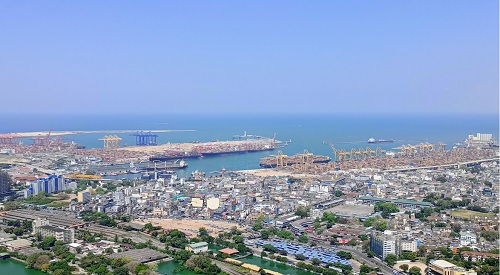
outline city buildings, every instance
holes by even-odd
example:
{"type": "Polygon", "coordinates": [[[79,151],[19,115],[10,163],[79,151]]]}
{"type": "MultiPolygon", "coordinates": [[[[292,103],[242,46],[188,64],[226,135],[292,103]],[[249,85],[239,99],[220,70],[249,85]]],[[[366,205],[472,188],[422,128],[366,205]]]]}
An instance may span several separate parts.
{"type": "Polygon", "coordinates": [[[191,251],[196,254],[201,252],[205,252],[208,251],[208,243],[206,242],[197,242],[199,243],[188,244],[185,248],[185,250],[190,251],[191,251]]]}
{"type": "Polygon", "coordinates": [[[400,241],[393,231],[387,230],[380,234],[374,232],[371,237],[370,245],[370,249],[381,259],[385,259],[388,254],[393,254],[398,255],[400,250],[400,241]]]}
{"type": "Polygon", "coordinates": [[[91,193],[87,190],[82,191],[78,192],[78,199],[77,197],[78,202],[85,203],[89,202],[91,199],[91,193]]]}
{"type": "Polygon", "coordinates": [[[459,267],[447,261],[443,260],[434,260],[429,263],[429,270],[430,274],[449,275],[477,275],[477,272],[473,271],[469,271],[461,267],[459,267]]]}
{"type": "Polygon", "coordinates": [[[74,229],[66,229],[53,226],[50,225],[48,219],[43,219],[38,218],[32,221],[33,234],[39,234],[43,237],[52,236],[58,241],[61,241],[67,243],[74,243],[74,229]]]}
{"type": "Polygon", "coordinates": [[[66,190],[67,188],[64,177],[60,175],[52,174],[47,177],[43,178],[38,178],[35,182],[31,182],[28,187],[24,192],[24,197],[26,198],[33,195],[36,195],[43,191],[47,194],[50,194],[55,192],[62,191],[66,190]]]}

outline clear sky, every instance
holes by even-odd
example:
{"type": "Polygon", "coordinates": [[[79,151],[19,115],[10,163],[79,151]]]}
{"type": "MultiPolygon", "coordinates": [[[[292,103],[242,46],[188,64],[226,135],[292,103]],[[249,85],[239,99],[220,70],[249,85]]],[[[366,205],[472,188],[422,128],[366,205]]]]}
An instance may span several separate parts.
{"type": "Polygon", "coordinates": [[[499,113],[499,1],[488,0],[352,1],[34,1],[0,1],[0,113],[36,112],[80,113],[85,112],[200,113],[261,113],[286,112],[321,113],[325,112],[398,113],[499,113]]]}

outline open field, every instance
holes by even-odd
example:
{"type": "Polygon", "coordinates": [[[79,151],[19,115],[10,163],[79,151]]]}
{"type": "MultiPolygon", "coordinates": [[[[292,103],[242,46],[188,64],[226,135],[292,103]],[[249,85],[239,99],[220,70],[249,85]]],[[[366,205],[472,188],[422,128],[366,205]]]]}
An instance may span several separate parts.
{"type": "Polygon", "coordinates": [[[493,213],[484,213],[470,210],[464,209],[457,209],[451,211],[451,216],[465,219],[468,219],[472,216],[476,216],[489,217],[495,216],[495,214],[493,213]]]}
{"type": "Polygon", "coordinates": [[[147,219],[142,222],[134,221],[143,224],[150,223],[155,226],[161,226],[165,229],[176,229],[189,233],[193,236],[199,233],[199,228],[204,227],[208,232],[211,236],[216,236],[220,233],[230,229],[235,226],[240,230],[244,229],[237,224],[223,221],[205,220],[164,219],[147,219]]]}

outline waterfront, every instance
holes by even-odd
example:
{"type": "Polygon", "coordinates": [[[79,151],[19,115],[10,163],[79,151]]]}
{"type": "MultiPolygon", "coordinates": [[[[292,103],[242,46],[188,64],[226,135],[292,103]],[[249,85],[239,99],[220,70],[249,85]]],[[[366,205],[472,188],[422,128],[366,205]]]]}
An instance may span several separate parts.
{"type": "Polygon", "coordinates": [[[19,261],[12,259],[1,259],[0,262],[0,273],[2,274],[6,274],[27,275],[46,275],[49,273],[42,272],[42,271],[29,268],[28,267],[27,269],[25,264],[19,261]]]}
{"type": "MultiPolygon", "coordinates": [[[[282,273],[282,274],[299,275],[314,275],[314,273],[309,272],[305,270],[300,269],[281,263],[276,262],[256,256],[248,256],[239,260],[243,262],[257,265],[265,269],[267,269],[282,273]]],[[[167,262],[163,262],[158,265],[158,272],[161,274],[165,274],[172,275],[170,274],[189,275],[193,275],[197,273],[189,270],[184,270],[180,272],[174,272],[174,270],[180,265],[174,261],[169,261],[167,262]]]]}
{"type": "MultiPolygon", "coordinates": [[[[405,144],[416,144],[422,142],[428,142],[435,144],[441,141],[447,144],[447,149],[451,148],[455,142],[463,142],[467,135],[479,132],[493,134],[498,140],[498,116],[432,115],[404,115],[398,116],[341,114],[343,115],[275,116],[266,117],[260,116],[176,116],[172,115],[140,116],[121,115],[111,116],[103,120],[96,116],[75,115],[62,117],[48,115],[36,117],[21,115],[6,121],[2,126],[1,132],[46,131],[51,128],[55,130],[73,129],[82,131],[87,130],[121,129],[192,129],[196,131],[180,132],[160,132],[157,139],[159,144],[183,142],[222,140],[231,140],[233,136],[245,133],[271,137],[275,135],[278,140],[291,141],[288,146],[279,149],[285,154],[293,155],[306,150],[317,155],[335,157],[328,143],[334,143],[336,148],[349,151],[353,148],[380,147],[386,151],[405,144]],[[367,144],[367,140],[372,137],[379,139],[394,139],[394,143],[367,144]]],[[[278,149],[274,150],[231,155],[187,159],[189,167],[178,171],[181,177],[189,176],[192,171],[201,170],[207,173],[223,169],[232,170],[259,169],[259,159],[277,153],[278,149]]],[[[102,148],[102,134],[94,133],[90,134],[63,135],[64,141],[74,141],[89,148],[102,148]]],[[[121,146],[135,144],[135,137],[129,134],[119,134],[122,139],[121,146]]],[[[27,145],[34,142],[29,138],[18,139],[27,145]]],[[[117,176],[121,178],[129,176],[117,176]]]]}

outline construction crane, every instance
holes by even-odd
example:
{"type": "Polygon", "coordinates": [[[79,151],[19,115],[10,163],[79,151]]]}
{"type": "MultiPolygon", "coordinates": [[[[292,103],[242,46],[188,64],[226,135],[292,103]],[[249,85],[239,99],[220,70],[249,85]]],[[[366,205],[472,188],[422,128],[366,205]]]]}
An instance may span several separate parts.
{"type": "Polygon", "coordinates": [[[287,166],[287,162],[285,161],[288,156],[282,153],[284,152],[280,151],[282,150],[278,151],[278,155],[276,156],[277,162],[277,167],[283,167],[287,166]]]}
{"type": "Polygon", "coordinates": [[[438,142],[435,146],[439,147],[439,150],[444,151],[445,151],[445,147],[448,145],[444,143],[440,141],[441,142],[438,142]]]}
{"type": "Polygon", "coordinates": [[[44,140],[44,145],[48,147],[49,145],[50,147],[51,141],[50,143],[50,138],[52,130],[52,128],[50,128],[48,133],[44,140]]]}

